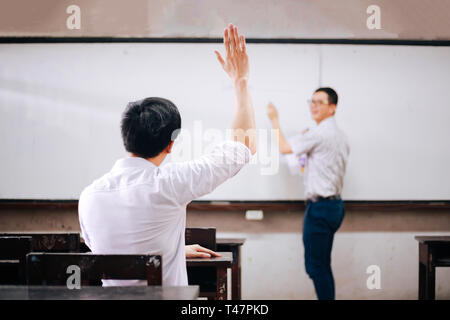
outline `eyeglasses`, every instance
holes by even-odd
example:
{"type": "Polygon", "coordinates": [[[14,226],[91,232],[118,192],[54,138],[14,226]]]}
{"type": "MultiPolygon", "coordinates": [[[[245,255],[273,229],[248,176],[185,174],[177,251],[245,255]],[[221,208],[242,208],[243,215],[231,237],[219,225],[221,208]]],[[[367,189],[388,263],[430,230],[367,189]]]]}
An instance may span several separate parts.
{"type": "Polygon", "coordinates": [[[327,102],[322,101],[324,100],[316,100],[308,99],[307,102],[310,106],[311,104],[314,105],[329,105],[329,103],[327,102]]]}

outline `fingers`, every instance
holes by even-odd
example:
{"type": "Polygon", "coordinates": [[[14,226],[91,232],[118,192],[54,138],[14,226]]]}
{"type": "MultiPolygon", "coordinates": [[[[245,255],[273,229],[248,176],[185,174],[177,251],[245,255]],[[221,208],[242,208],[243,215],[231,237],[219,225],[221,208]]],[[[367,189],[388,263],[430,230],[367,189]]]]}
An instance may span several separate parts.
{"type": "Polygon", "coordinates": [[[234,34],[233,26],[234,25],[230,24],[227,30],[227,32],[229,36],[230,53],[233,55],[234,55],[236,51],[235,47],[234,34]]]}
{"type": "Polygon", "coordinates": [[[196,252],[194,256],[196,258],[211,258],[211,255],[208,254],[204,252],[196,252]]]}
{"type": "Polygon", "coordinates": [[[231,55],[236,55],[242,52],[246,53],[246,44],[244,36],[239,36],[238,32],[237,27],[232,24],[228,24],[230,25],[224,30],[224,45],[226,50],[227,58],[228,59],[231,55]]]}
{"type": "Polygon", "coordinates": [[[218,253],[206,248],[199,246],[197,249],[198,252],[203,252],[208,254],[212,256],[220,257],[221,255],[218,253]]]}
{"type": "Polygon", "coordinates": [[[267,106],[266,112],[269,118],[269,119],[274,120],[278,118],[278,112],[274,104],[270,102],[269,102],[267,106]]]}
{"type": "Polygon", "coordinates": [[[195,256],[198,257],[206,257],[208,258],[212,256],[221,257],[221,254],[220,254],[209,249],[203,247],[197,244],[192,246],[195,251],[195,256]]]}
{"type": "Polygon", "coordinates": [[[231,56],[230,39],[229,35],[229,31],[227,27],[224,31],[224,45],[226,50],[227,58],[231,56]]]}
{"type": "Polygon", "coordinates": [[[237,28],[231,24],[230,24],[228,28],[229,39],[230,47],[231,54],[234,55],[238,54],[240,51],[239,37],[238,36],[237,28]]]}
{"type": "Polygon", "coordinates": [[[223,256],[222,255],[216,252],[212,251],[211,252],[210,254],[213,256],[219,257],[223,256]]]}
{"type": "Polygon", "coordinates": [[[267,106],[267,107],[271,109],[276,110],[276,109],[275,105],[271,102],[269,102],[267,106]]]}
{"type": "Polygon", "coordinates": [[[240,36],[240,40],[241,48],[242,52],[246,53],[246,44],[245,39],[243,35],[240,36]]]}
{"type": "Polygon", "coordinates": [[[225,62],[221,55],[220,54],[216,49],[215,51],[214,51],[216,55],[218,60],[222,66],[223,68],[225,63],[225,62]]]}
{"type": "Polygon", "coordinates": [[[233,33],[234,37],[233,37],[235,48],[234,48],[236,53],[239,53],[240,51],[239,37],[238,34],[237,27],[233,27],[233,33]]]}

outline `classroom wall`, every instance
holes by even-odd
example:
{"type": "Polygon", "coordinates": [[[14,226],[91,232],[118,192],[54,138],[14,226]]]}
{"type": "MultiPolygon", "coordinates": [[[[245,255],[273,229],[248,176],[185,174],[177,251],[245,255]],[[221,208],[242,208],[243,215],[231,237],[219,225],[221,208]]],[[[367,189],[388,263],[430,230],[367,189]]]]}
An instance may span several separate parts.
{"type": "MultiPolygon", "coordinates": [[[[352,209],[347,211],[342,227],[336,235],[333,250],[332,263],[336,284],[336,299],[417,299],[418,267],[418,246],[413,236],[424,234],[430,235],[437,234],[450,235],[450,209],[422,209],[403,211],[396,210],[384,211],[365,209],[352,209]],[[378,265],[381,270],[381,290],[367,290],[366,282],[369,275],[365,271],[369,265],[378,265]]],[[[244,212],[209,212],[192,210],[188,212],[187,226],[196,227],[216,227],[219,237],[244,237],[248,239],[242,249],[242,299],[315,299],[314,289],[305,272],[301,234],[303,211],[277,212],[265,211],[263,221],[246,221],[244,212]]],[[[73,209],[4,209],[0,210],[0,231],[79,231],[77,212],[73,209]]],[[[450,299],[450,268],[437,268],[436,299],[450,299]]]]}
{"type": "MultiPolygon", "coordinates": [[[[26,0],[5,0],[0,3],[0,36],[48,36],[75,37],[79,36],[154,37],[220,37],[224,26],[229,22],[235,23],[248,37],[263,38],[344,38],[449,40],[450,36],[449,2],[445,0],[422,1],[418,0],[403,0],[394,2],[387,0],[348,0],[332,3],[328,0],[308,1],[286,0],[282,3],[265,0],[240,1],[182,0],[138,0],[132,5],[120,0],[77,1],[82,11],[82,30],[67,30],[66,25],[68,3],[55,0],[30,1],[26,0]],[[381,6],[382,30],[369,30],[366,26],[366,9],[371,3],[381,6]]],[[[423,210],[408,211],[348,210],[343,224],[335,239],[333,254],[333,263],[338,299],[417,299],[418,248],[413,236],[423,234],[450,234],[450,210],[423,210]],[[368,290],[365,284],[367,279],[366,268],[373,263],[381,267],[381,290],[368,290]]],[[[198,227],[216,227],[220,236],[248,238],[242,250],[242,287],[244,299],[315,299],[313,285],[305,273],[301,235],[303,211],[279,212],[266,212],[263,221],[246,221],[243,212],[217,212],[189,211],[187,225],[198,227]]],[[[73,209],[0,209],[0,231],[79,231],[77,212],[73,209]]],[[[437,268],[437,299],[450,299],[450,269],[437,268]]],[[[333,62],[334,68],[346,66],[333,62]]],[[[374,63],[373,70],[381,64],[374,63]]]]}
{"type": "Polygon", "coordinates": [[[132,3],[120,0],[78,0],[74,2],[55,0],[30,1],[26,0],[1,0],[0,5],[0,36],[102,36],[125,37],[131,36],[142,37],[220,37],[224,27],[231,22],[239,26],[248,37],[269,38],[369,38],[446,40],[450,39],[450,24],[449,13],[450,3],[446,0],[395,0],[342,0],[338,1],[322,0],[311,1],[307,0],[243,0],[134,0],[132,3]],[[81,12],[81,29],[67,29],[66,24],[67,17],[66,8],[73,4],[78,5],[81,12]],[[377,5],[380,9],[381,29],[368,29],[366,21],[369,16],[367,10],[370,5],[377,5]]]}

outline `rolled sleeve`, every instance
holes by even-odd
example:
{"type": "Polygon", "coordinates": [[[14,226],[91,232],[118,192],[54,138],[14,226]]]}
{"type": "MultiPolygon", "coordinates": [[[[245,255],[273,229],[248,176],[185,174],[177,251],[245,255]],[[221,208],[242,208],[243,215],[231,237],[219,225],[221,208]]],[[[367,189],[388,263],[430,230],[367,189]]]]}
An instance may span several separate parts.
{"type": "Polygon", "coordinates": [[[238,173],[250,160],[251,156],[251,152],[248,147],[239,142],[231,141],[227,141],[218,145],[209,153],[195,160],[185,162],[168,164],[163,168],[170,174],[170,178],[174,192],[174,195],[181,204],[185,204],[195,199],[211,192],[224,182],[238,173]]]}
{"type": "Polygon", "coordinates": [[[289,143],[294,154],[298,157],[302,155],[303,154],[307,154],[311,152],[319,143],[320,141],[320,137],[316,134],[314,132],[308,131],[306,133],[294,136],[288,139],[288,143],[289,143]]]}

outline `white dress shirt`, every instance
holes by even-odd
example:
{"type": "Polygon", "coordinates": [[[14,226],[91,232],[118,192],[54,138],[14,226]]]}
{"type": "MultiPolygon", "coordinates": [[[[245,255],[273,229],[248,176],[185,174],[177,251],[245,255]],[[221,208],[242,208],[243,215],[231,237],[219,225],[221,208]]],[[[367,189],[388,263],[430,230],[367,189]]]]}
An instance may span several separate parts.
{"type": "MultiPolygon", "coordinates": [[[[250,150],[241,142],[227,141],[215,147],[211,153],[192,161],[177,163],[171,163],[158,167],[147,160],[137,157],[128,157],[117,160],[110,172],[96,180],[82,191],[79,201],[79,218],[83,239],[94,254],[149,254],[162,253],[163,286],[183,286],[188,284],[186,268],[185,245],[186,205],[194,199],[211,192],[219,185],[235,175],[250,159],[250,150]]],[[[103,280],[103,286],[146,285],[146,281],[138,280],[103,280]]]]}
{"type": "Polygon", "coordinates": [[[334,116],[322,120],[317,126],[303,134],[297,135],[288,139],[292,150],[297,157],[306,154],[307,158],[304,175],[305,195],[306,199],[313,199],[319,196],[326,197],[336,195],[340,195],[342,191],[347,162],[350,150],[345,134],[338,127],[334,116]]]}

